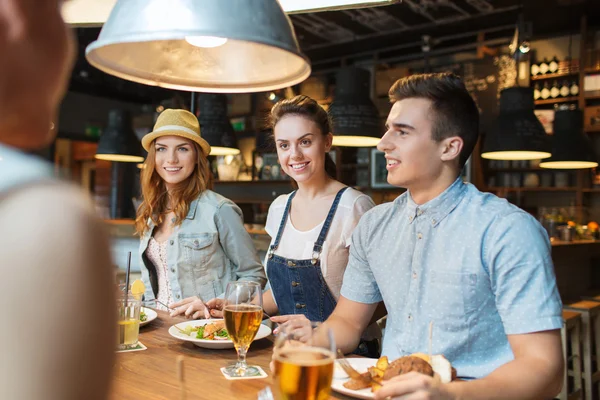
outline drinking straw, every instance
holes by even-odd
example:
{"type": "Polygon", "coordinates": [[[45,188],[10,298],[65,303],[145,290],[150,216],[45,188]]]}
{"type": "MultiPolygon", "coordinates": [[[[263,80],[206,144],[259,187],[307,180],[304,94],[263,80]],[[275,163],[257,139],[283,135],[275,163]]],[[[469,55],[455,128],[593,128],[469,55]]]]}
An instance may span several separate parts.
{"type": "Polygon", "coordinates": [[[131,252],[128,252],[128,258],[126,270],[125,295],[124,300],[124,304],[126,310],[127,304],[128,294],[129,288],[130,274],[131,256],[131,252]]]}

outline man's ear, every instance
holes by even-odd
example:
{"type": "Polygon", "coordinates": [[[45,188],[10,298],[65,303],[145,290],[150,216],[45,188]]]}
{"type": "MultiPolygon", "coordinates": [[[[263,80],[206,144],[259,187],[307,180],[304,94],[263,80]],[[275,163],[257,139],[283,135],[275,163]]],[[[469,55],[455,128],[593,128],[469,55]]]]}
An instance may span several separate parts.
{"type": "Polygon", "coordinates": [[[458,159],[463,148],[464,144],[463,139],[458,136],[454,136],[447,138],[442,141],[442,146],[441,161],[450,161],[456,159],[458,159]]]}

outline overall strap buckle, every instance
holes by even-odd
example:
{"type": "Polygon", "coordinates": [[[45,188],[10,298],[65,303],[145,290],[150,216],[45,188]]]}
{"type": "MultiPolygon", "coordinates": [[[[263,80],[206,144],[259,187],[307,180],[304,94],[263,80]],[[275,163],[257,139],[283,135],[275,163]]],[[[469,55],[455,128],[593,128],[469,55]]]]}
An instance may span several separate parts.
{"type": "Polygon", "coordinates": [[[276,249],[277,248],[273,245],[271,245],[268,250],[267,255],[268,259],[272,259],[274,252],[276,249]]]}
{"type": "Polygon", "coordinates": [[[316,265],[320,257],[321,249],[322,251],[321,246],[317,247],[315,244],[315,249],[314,247],[311,260],[311,264],[313,265],[316,265]]]}

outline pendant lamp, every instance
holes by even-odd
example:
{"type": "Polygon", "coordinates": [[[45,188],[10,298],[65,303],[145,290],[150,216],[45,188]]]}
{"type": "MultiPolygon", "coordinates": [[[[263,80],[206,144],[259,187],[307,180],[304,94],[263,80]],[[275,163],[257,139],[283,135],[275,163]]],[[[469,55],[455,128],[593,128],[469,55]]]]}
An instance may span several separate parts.
{"type": "Polygon", "coordinates": [[[198,95],[198,107],[199,113],[198,118],[200,125],[200,130],[203,138],[210,144],[211,148],[210,156],[236,155],[240,153],[234,131],[227,114],[227,95],[218,93],[202,93],[198,95]]]}
{"type": "Polygon", "coordinates": [[[130,114],[124,110],[115,109],[109,112],[108,125],[100,137],[95,158],[102,160],[122,162],[143,162],[142,149],[140,142],[136,136],[132,126],[132,122],[130,114]]]}
{"type": "Polygon", "coordinates": [[[576,169],[593,168],[598,166],[597,159],[593,151],[593,145],[590,139],[583,131],[583,115],[580,109],[567,109],[556,110],[553,125],[552,152],[552,156],[544,160],[540,163],[540,167],[552,169],[576,169]]]}
{"type": "Polygon", "coordinates": [[[547,158],[551,156],[551,142],[542,125],[534,113],[533,89],[525,87],[512,87],[503,90],[500,95],[500,110],[496,123],[485,139],[483,146],[482,157],[487,159],[500,160],[530,160],[547,158]]]}
{"type": "Polygon", "coordinates": [[[358,147],[372,147],[377,145],[381,138],[383,131],[379,111],[370,98],[370,71],[355,67],[345,67],[336,74],[336,84],[333,102],[329,108],[329,112],[332,120],[333,140],[333,146],[358,147]]]}
{"type": "Polygon", "coordinates": [[[86,59],[95,67],[109,74],[139,83],[180,90],[229,93],[254,92],[265,91],[294,85],[309,77],[311,70],[308,59],[301,53],[290,21],[276,0],[119,0],[114,7],[97,40],[86,48],[86,59]]]}

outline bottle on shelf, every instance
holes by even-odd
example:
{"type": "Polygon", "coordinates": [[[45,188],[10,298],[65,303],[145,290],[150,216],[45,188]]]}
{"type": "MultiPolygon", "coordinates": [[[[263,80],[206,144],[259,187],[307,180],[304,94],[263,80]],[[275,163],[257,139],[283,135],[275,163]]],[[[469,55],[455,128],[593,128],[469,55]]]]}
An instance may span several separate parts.
{"type": "Polygon", "coordinates": [[[547,74],[549,69],[549,63],[546,57],[545,57],[541,63],[539,64],[540,70],[540,74],[547,74]]]}
{"type": "Polygon", "coordinates": [[[550,88],[548,82],[544,82],[544,85],[541,91],[541,99],[545,100],[549,98],[550,96],[550,88]]]}
{"type": "Polygon", "coordinates": [[[558,69],[558,60],[556,56],[556,54],[549,63],[548,66],[548,73],[553,74],[557,73],[558,69]]]}
{"type": "Polygon", "coordinates": [[[536,100],[540,99],[541,95],[540,85],[539,83],[535,83],[534,88],[533,94],[534,96],[534,100],[536,100]]]}
{"type": "Polygon", "coordinates": [[[573,79],[570,86],[570,95],[573,96],[577,96],[579,93],[579,85],[577,79],[573,79]]]}
{"type": "Polygon", "coordinates": [[[557,80],[554,80],[551,87],[550,92],[550,97],[554,99],[558,98],[560,94],[560,89],[557,80]]]}
{"type": "Polygon", "coordinates": [[[560,96],[564,98],[570,96],[570,88],[569,83],[567,80],[563,80],[562,84],[560,87],[560,96]]]}
{"type": "Polygon", "coordinates": [[[531,74],[532,76],[536,76],[540,74],[540,68],[538,63],[536,62],[537,63],[532,63],[530,68],[531,74]]]}

